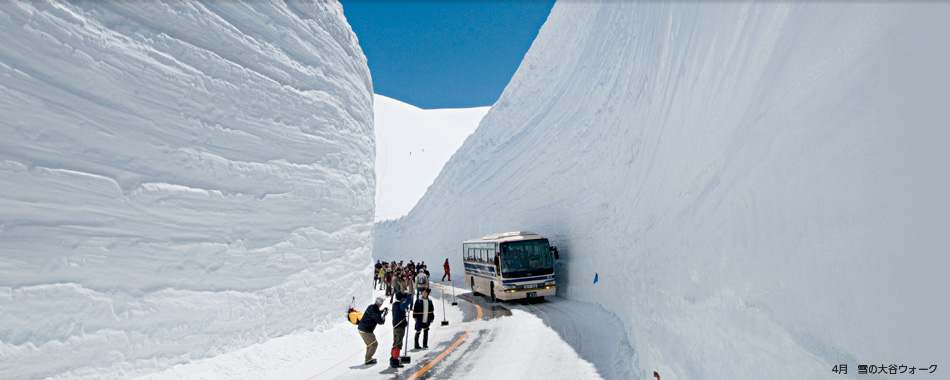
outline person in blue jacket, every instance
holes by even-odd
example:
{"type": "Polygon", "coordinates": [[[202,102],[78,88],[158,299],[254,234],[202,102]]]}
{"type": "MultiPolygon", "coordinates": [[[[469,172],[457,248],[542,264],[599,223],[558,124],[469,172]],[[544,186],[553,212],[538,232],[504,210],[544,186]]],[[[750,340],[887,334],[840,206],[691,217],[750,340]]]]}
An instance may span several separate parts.
{"type": "Polygon", "coordinates": [[[391,351],[390,366],[394,368],[401,368],[405,366],[400,363],[400,352],[403,347],[403,342],[408,324],[408,318],[407,311],[411,303],[408,298],[406,293],[401,292],[396,294],[396,298],[397,302],[393,304],[393,315],[392,319],[393,327],[393,347],[391,351]]]}
{"type": "Polygon", "coordinates": [[[374,331],[377,325],[381,325],[385,323],[385,318],[389,310],[388,308],[379,309],[384,301],[384,297],[377,297],[375,303],[368,306],[358,324],[358,330],[361,337],[366,345],[366,352],[364,360],[364,364],[368,365],[378,363],[373,356],[377,350],[378,344],[374,331]]]}

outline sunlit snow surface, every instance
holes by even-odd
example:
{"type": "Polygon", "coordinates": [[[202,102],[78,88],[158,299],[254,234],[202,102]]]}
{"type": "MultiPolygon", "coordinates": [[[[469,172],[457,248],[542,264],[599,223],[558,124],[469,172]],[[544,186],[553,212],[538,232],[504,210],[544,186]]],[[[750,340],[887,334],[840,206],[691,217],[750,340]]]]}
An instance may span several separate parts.
{"type": "Polygon", "coordinates": [[[30,378],[50,376],[106,378],[148,373],[181,362],[215,355],[292,332],[305,331],[337,321],[338,305],[358,293],[352,284],[368,284],[375,182],[371,79],[363,55],[338,3],[286,2],[3,2],[0,7],[0,241],[0,378],[30,378]]]}
{"type": "Polygon", "coordinates": [[[945,230],[948,207],[946,91],[950,5],[935,3],[766,2],[762,3],[558,2],[506,91],[406,218],[377,224],[373,256],[384,259],[420,258],[434,264],[451,257],[456,276],[461,276],[460,241],[496,232],[530,230],[548,236],[560,249],[558,295],[597,303],[620,317],[634,353],[618,363],[630,377],[648,378],[657,370],[666,379],[794,379],[838,378],[831,368],[846,363],[855,377],[858,365],[946,366],[948,331],[945,230]]]}
{"type": "Polygon", "coordinates": [[[490,107],[481,107],[461,109],[438,109],[426,110],[380,95],[374,95],[374,128],[377,142],[376,165],[376,221],[400,218],[407,214],[423,195],[448,160],[472,133],[482,118],[488,111],[490,107]]]}
{"type": "MultiPolygon", "coordinates": [[[[832,3],[564,2],[557,4],[508,89],[406,218],[376,225],[375,255],[381,258],[425,260],[437,267],[448,256],[460,278],[459,242],[493,232],[533,229],[560,247],[558,294],[571,302],[594,302],[616,315],[633,350],[614,351],[616,369],[596,368],[604,378],[648,378],[657,370],[666,379],[754,379],[851,378],[858,365],[946,366],[948,340],[944,240],[947,214],[946,116],[948,5],[930,3],[832,3]],[[830,372],[835,364],[849,364],[849,376],[830,372]]],[[[351,295],[362,308],[370,299],[368,266],[373,217],[373,143],[370,73],[338,5],[212,2],[203,4],[4,2],[0,6],[0,304],[0,378],[124,378],[150,374],[183,362],[155,377],[270,378],[310,377],[328,369],[344,376],[392,377],[350,368],[362,344],[341,314],[351,295]]],[[[521,321],[560,362],[573,364],[567,378],[591,375],[591,357],[611,350],[552,339],[530,313],[517,313],[510,319],[485,324],[505,333],[521,321]]],[[[476,352],[488,359],[504,353],[483,345],[476,352]]]]}

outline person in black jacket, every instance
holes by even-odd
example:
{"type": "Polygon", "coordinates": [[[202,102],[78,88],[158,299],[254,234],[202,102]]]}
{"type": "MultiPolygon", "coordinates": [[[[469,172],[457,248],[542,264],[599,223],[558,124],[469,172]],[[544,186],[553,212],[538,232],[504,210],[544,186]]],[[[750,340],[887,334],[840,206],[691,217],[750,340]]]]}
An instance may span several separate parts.
{"type": "Polygon", "coordinates": [[[366,345],[366,352],[364,360],[364,364],[376,364],[377,362],[373,356],[377,350],[378,344],[377,340],[373,332],[377,325],[381,325],[385,323],[385,318],[389,310],[388,308],[379,309],[384,301],[384,297],[377,297],[375,303],[368,306],[358,324],[358,330],[362,339],[366,345]]]}
{"type": "Polygon", "coordinates": [[[393,304],[393,316],[392,320],[393,326],[393,347],[391,351],[390,366],[394,368],[402,368],[405,366],[400,363],[400,352],[403,347],[403,341],[409,321],[407,311],[411,303],[407,298],[407,293],[397,293],[395,297],[397,302],[393,304]]]}
{"type": "Polygon", "coordinates": [[[421,293],[422,297],[417,300],[413,308],[413,316],[415,319],[415,328],[416,332],[414,341],[415,345],[415,349],[428,348],[427,345],[429,326],[435,319],[433,302],[428,297],[430,292],[430,288],[424,288],[421,293]],[[420,331],[423,335],[423,344],[420,348],[419,341],[420,331]]]}

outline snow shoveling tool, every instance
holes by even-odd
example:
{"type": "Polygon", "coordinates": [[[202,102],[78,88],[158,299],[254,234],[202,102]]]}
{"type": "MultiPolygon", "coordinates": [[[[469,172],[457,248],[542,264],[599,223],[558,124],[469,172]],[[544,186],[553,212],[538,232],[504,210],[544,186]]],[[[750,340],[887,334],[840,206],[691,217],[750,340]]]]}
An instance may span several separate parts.
{"type": "Polygon", "coordinates": [[[451,283],[453,294],[453,299],[451,304],[452,306],[456,306],[458,305],[455,294],[454,281],[450,281],[451,283]]]}
{"type": "MultiPolygon", "coordinates": [[[[406,331],[405,336],[405,343],[403,347],[406,347],[406,350],[404,351],[404,355],[399,358],[400,362],[400,363],[405,364],[411,363],[411,358],[408,354],[409,351],[408,340],[410,334],[409,333],[410,330],[407,323],[406,331]]],[[[407,321],[409,320],[407,316],[407,321]]]]}
{"type": "Polygon", "coordinates": [[[450,323],[446,320],[445,311],[445,306],[444,291],[444,287],[441,292],[440,298],[442,299],[443,311],[443,320],[441,323],[442,326],[446,326],[450,323]]]}

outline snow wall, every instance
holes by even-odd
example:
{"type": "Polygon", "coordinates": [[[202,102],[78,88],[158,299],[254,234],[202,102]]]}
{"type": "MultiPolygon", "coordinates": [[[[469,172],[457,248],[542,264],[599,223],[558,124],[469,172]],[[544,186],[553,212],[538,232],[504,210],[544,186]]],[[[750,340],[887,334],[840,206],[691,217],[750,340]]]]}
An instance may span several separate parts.
{"type": "Polygon", "coordinates": [[[338,2],[270,2],[104,2],[86,2],[4,2],[0,8],[0,236],[0,378],[126,378],[240,348],[278,336],[337,324],[351,296],[369,297],[374,207],[374,143],[371,81],[365,58],[338,2]]]}
{"type": "MultiPolygon", "coordinates": [[[[948,186],[946,92],[948,85],[948,4],[928,3],[767,2],[763,4],[679,2],[562,2],[558,2],[504,94],[448,163],[416,207],[404,218],[376,224],[375,258],[424,260],[439,274],[445,257],[451,258],[456,285],[461,277],[461,241],[497,232],[531,230],[549,237],[562,253],[557,268],[558,296],[598,303],[624,321],[626,337],[636,353],[615,359],[621,368],[597,368],[607,378],[651,378],[654,370],[667,379],[787,379],[852,378],[860,365],[945,366],[948,308],[942,269],[948,267],[945,237],[948,186]],[[850,365],[848,376],[831,372],[838,363],[850,365]]],[[[605,346],[600,355],[616,355],[615,347],[605,346]]]]}

